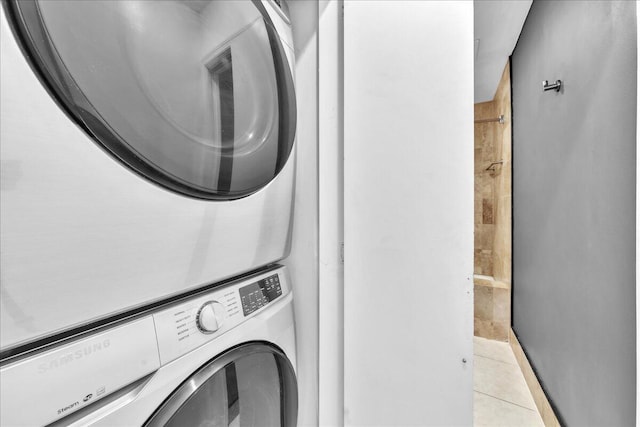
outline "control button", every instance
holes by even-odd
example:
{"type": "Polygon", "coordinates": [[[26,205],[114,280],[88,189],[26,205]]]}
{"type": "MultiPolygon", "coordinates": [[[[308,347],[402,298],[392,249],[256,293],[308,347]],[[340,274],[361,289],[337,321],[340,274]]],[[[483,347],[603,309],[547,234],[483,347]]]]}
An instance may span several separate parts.
{"type": "Polygon", "coordinates": [[[225,306],[217,301],[209,301],[204,304],[197,313],[196,322],[197,325],[200,330],[205,333],[214,333],[223,325],[225,318],[225,306]]]}

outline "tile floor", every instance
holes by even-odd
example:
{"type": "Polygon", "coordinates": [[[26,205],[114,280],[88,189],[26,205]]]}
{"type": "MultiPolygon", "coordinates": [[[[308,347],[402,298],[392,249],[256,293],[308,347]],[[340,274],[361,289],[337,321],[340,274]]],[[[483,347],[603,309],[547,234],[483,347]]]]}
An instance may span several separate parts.
{"type": "Polygon", "coordinates": [[[474,336],[474,426],[508,426],[512,427],[529,426],[536,426],[545,427],[517,362],[508,343],[490,340],[474,336]]]}

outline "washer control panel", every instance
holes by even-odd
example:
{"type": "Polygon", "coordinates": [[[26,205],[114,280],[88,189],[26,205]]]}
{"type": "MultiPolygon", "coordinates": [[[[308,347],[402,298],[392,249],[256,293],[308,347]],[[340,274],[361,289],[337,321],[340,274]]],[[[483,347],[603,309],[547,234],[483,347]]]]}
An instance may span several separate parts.
{"type": "Polygon", "coordinates": [[[160,360],[163,365],[202,345],[252,317],[259,315],[263,308],[289,293],[285,267],[275,269],[196,295],[185,301],[153,314],[158,341],[160,360]]]}

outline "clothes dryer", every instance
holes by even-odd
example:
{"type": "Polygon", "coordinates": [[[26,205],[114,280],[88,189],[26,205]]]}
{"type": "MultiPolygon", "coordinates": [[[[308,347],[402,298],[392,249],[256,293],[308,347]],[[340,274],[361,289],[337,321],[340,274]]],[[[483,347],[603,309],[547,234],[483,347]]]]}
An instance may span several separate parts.
{"type": "Polygon", "coordinates": [[[285,267],[277,267],[221,287],[207,289],[76,339],[60,343],[36,354],[10,361],[0,368],[0,424],[4,426],[23,425],[112,426],[273,426],[292,427],[296,425],[298,404],[294,324],[291,287],[285,267]]]}
{"type": "Polygon", "coordinates": [[[5,0],[0,14],[1,71],[0,106],[1,211],[0,216],[1,274],[0,355],[2,359],[115,320],[179,294],[271,265],[288,255],[293,207],[296,109],[293,70],[294,57],[290,24],[285,3],[277,0],[252,1],[166,0],[91,1],[5,0]]]}

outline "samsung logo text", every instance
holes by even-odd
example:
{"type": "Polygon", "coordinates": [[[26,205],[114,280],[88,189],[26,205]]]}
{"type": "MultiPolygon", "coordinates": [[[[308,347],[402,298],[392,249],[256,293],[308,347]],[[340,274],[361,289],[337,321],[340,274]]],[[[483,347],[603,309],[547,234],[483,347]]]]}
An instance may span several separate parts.
{"type": "Polygon", "coordinates": [[[43,374],[50,371],[67,365],[76,360],[82,359],[93,355],[109,347],[110,345],[110,340],[106,339],[106,340],[88,345],[74,351],[69,352],[42,363],[38,365],[38,373],[43,374]]]}

